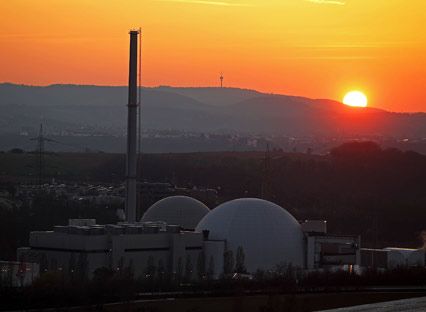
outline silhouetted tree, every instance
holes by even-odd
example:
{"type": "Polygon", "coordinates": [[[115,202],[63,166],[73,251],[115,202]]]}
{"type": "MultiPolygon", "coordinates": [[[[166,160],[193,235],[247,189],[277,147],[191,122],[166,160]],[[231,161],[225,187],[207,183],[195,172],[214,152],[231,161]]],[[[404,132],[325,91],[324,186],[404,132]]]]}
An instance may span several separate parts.
{"type": "Polygon", "coordinates": [[[197,259],[197,271],[198,279],[201,280],[205,277],[206,273],[206,269],[204,268],[206,267],[205,262],[206,262],[204,253],[203,251],[199,253],[197,259]]]}
{"type": "Polygon", "coordinates": [[[146,268],[145,270],[145,274],[147,278],[152,280],[155,278],[156,268],[154,261],[154,260],[153,256],[149,256],[147,262],[146,268]]]}
{"type": "Polygon", "coordinates": [[[214,259],[212,255],[211,255],[209,260],[207,272],[207,279],[209,280],[213,279],[215,272],[215,268],[214,259]]]}
{"type": "Polygon", "coordinates": [[[11,148],[13,149],[9,150],[9,153],[18,154],[23,154],[24,152],[25,151],[19,148],[11,148]]]}
{"type": "Polygon", "coordinates": [[[111,268],[103,267],[99,267],[101,268],[97,268],[93,273],[92,281],[96,283],[102,284],[105,283],[113,278],[115,273],[111,268]]]}
{"type": "Polygon", "coordinates": [[[48,271],[49,267],[48,258],[47,260],[47,255],[44,253],[42,253],[40,261],[40,272],[43,273],[48,271]]]}
{"type": "Polygon", "coordinates": [[[190,255],[188,255],[186,256],[185,269],[185,279],[187,282],[191,281],[192,277],[193,266],[190,255]]]}
{"type": "Polygon", "coordinates": [[[179,283],[180,283],[183,277],[184,270],[183,266],[183,262],[182,257],[179,257],[178,260],[176,271],[176,278],[179,283]]]}
{"type": "Polygon", "coordinates": [[[128,266],[126,267],[124,271],[126,278],[131,279],[135,278],[134,277],[134,268],[133,259],[130,259],[128,266]]]}
{"type": "Polygon", "coordinates": [[[164,279],[166,272],[163,261],[162,259],[159,259],[157,269],[157,277],[160,284],[161,286],[163,282],[164,284],[164,279]]]}
{"type": "Polygon", "coordinates": [[[236,259],[236,264],[235,271],[238,273],[246,273],[247,271],[245,265],[245,256],[244,251],[242,246],[240,246],[237,248],[236,259]]]}
{"type": "Polygon", "coordinates": [[[234,272],[234,258],[232,250],[226,250],[224,253],[224,264],[223,273],[226,275],[228,275],[234,272]]]}
{"type": "Polygon", "coordinates": [[[87,253],[83,252],[79,254],[79,255],[77,267],[78,277],[80,280],[84,280],[87,279],[89,271],[88,273],[88,271],[89,265],[87,257],[87,253]]]}

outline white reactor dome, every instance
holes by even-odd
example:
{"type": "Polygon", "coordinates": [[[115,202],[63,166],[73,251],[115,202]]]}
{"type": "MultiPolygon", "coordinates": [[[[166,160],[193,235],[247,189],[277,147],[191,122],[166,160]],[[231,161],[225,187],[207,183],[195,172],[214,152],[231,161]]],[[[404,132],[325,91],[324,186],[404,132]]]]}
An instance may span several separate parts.
{"type": "Polygon", "coordinates": [[[196,231],[209,230],[209,240],[226,240],[227,248],[231,250],[235,259],[238,247],[242,246],[245,256],[245,266],[248,272],[254,273],[257,269],[261,269],[265,270],[272,269],[278,264],[285,263],[300,267],[304,267],[304,236],[300,225],[296,219],[283,208],[271,202],[265,200],[253,198],[243,198],[234,200],[221,204],[202,219],[196,228],[196,231]]]}
{"type": "Polygon", "coordinates": [[[162,221],[172,225],[179,225],[185,229],[194,229],[202,218],[210,211],[208,207],[200,201],[188,196],[171,196],[162,199],[153,204],[145,213],[141,219],[141,222],[162,221]]]}

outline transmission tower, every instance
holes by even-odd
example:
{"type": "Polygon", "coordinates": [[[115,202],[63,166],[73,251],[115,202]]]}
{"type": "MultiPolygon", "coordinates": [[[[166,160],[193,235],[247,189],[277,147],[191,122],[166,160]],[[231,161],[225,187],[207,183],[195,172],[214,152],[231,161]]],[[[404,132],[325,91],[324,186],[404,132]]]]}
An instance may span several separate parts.
{"type": "Polygon", "coordinates": [[[36,153],[37,151],[38,159],[38,165],[37,163],[38,171],[38,183],[41,187],[43,180],[45,163],[44,165],[45,144],[45,142],[57,142],[54,140],[52,140],[45,137],[43,133],[43,125],[41,124],[40,123],[39,134],[37,137],[29,139],[37,142],[36,153]]]}

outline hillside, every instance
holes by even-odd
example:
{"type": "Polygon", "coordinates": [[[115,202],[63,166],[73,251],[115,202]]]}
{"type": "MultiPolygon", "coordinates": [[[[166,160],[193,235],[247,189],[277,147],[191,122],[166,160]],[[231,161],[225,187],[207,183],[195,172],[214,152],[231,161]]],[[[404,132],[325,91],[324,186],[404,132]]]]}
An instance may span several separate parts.
{"type": "MultiPolygon", "coordinates": [[[[188,88],[159,87],[142,89],[143,114],[142,119],[144,129],[175,130],[203,132],[240,133],[295,136],[363,136],[367,135],[388,136],[400,138],[426,138],[426,113],[411,114],[403,113],[394,113],[372,108],[363,109],[351,108],[334,101],[273,94],[266,94],[251,90],[227,88],[188,88]]],[[[18,133],[25,131],[35,134],[41,121],[53,132],[78,131],[94,134],[124,135],[125,131],[127,92],[126,87],[83,86],[75,85],[53,85],[45,87],[38,87],[8,84],[0,84],[0,133],[18,133]]]]}

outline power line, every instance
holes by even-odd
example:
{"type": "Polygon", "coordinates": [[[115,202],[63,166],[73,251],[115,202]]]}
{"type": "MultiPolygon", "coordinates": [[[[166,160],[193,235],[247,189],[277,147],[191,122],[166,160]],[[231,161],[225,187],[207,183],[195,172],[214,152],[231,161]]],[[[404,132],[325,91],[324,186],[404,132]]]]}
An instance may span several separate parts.
{"type": "MultiPolygon", "coordinates": [[[[39,132],[38,136],[30,139],[32,141],[36,141],[37,143],[36,149],[38,157],[38,165],[37,163],[38,171],[38,183],[40,187],[43,181],[45,169],[45,149],[46,143],[53,143],[73,148],[79,150],[86,150],[87,148],[80,145],[74,144],[64,143],[54,139],[48,138],[44,135],[43,128],[43,124],[40,124],[39,132]]],[[[101,152],[100,150],[96,150],[97,152],[101,152]]]]}

